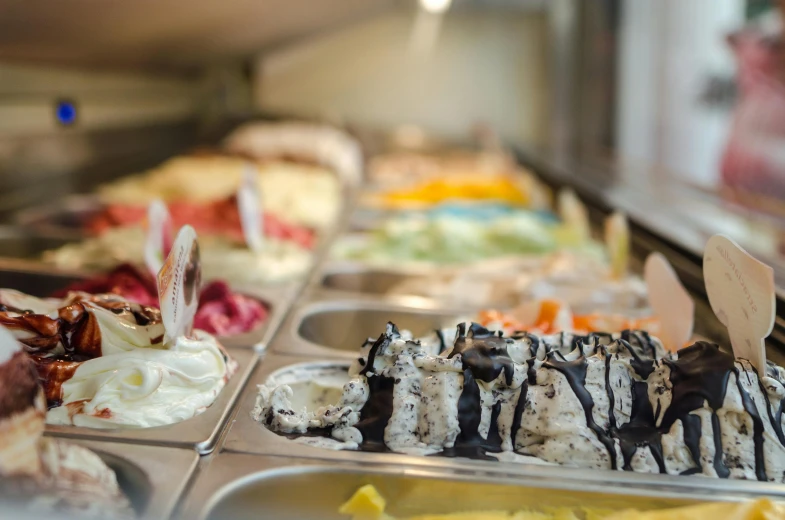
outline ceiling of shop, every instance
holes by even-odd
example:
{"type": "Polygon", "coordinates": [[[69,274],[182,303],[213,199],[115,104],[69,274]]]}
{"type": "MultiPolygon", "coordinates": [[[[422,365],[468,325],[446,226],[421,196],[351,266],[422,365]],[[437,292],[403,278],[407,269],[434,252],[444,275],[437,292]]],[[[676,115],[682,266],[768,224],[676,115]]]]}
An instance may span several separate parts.
{"type": "Polygon", "coordinates": [[[257,50],[301,36],[332,28],[381,11],[396,4],[396,0],[66,0],[60,1],[38,0],[0,0],[0,60],[64,64],[122,67],[189,67],[250,54],[257,50]]]}

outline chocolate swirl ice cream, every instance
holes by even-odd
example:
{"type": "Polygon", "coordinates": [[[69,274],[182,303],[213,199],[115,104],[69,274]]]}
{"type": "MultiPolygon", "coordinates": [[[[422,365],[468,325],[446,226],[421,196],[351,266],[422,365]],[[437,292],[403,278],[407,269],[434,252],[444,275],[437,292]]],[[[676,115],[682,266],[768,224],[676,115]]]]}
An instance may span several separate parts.
{"type": "Polygon", "coordinates": [[[164,344],[164,328],[159,309],[132,303],[114,294],[101,295],[73,292],[63,299],[40,299],[10,290],[0,290],[0,325],[4,325],[32,358],[44,391],[49,410],[46,415],[49,423],[103,428],[110,427],[148,427],[179,422],[199,414],[212,404],[234,371],[235,365],[215,338],[197,329],[192,337],[178,337],[170,344],[164,344]]]}
{"type": "Polygon", "coordinates": [[[541,336],[522,332],[507,336],[474,323],[460,323],[451,346],[444,331],[437,335],[440,340],[414,340],[391,323],[357,363],[338,403],[311,411],[296,410],[288,403],[292,391],[285,385],[261,385],[253,417],[272,430],[290,436],[329,436],[328,447],[477,458],[519,459],[591,468],[785,482],[785,439],[781,412],[785,409],[785,370],[772,364],[761,378],[747,360],[737,360],[714,344],[698,342],[673,354],[666,352],[658,339],[642,331],[541,336]]]}

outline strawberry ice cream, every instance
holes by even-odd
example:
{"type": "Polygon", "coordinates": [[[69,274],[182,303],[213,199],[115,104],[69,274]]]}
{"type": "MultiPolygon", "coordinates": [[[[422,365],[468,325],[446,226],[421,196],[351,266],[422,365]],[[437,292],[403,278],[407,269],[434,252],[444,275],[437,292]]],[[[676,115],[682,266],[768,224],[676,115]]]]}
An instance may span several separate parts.
{"type": "MultiPolygon", "coordinates": [[[[169,202],[167,206],[172,219],[174,230],[188,224],[193,226],[199,235],[222,235],[240,242],[245,242],[235,195],[221,200],[205,203],[182,201],[169,202]]],[[[85,228],[95,234],[100,234],[109,229],[139,224],[145,220],[147,213],[147,207],[136,205],[112,204],[86,222],[85,228]]],[[[315,237],[313,229],[288,223],[271,213],[264,213],[264,232],[267,237],[294,242],[307,249],[313,248],[315,237]]]]}
{"type": "MultiPolygon", "coordinates": [[[[224,336],[248,332],[267,319],[268,309],[260,302],[247,296],[233,292],[225,281],[212,281],[202,288],[199,301],[199,306],[194,322],[194,327],[215,335],[224,336]]],[[[71,291],[81,291],[93,294],[115,293],[141,305],[158,307],[158,295],[155,280],[148,274],[129,264],[124,264],[103,275],[77,282],[54,294],[55,297],[62,297],[71,291]]]]}

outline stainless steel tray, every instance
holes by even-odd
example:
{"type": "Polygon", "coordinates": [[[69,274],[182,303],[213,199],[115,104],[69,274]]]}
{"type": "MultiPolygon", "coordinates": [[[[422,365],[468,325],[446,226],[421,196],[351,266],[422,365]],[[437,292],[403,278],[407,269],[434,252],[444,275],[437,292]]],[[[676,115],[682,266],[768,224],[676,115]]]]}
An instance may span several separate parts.
{"type": "MultiPolygon", "coordinates": [[[[698,476],[692,477],[634,473],[625,471],[591,470],[533,463],[487,461],[459,458],[411,456],[395,453],[379,453],[325,449],[296,442],[272,432],[251,418],[250,414],[255,404],[258,384],[263,384],[276,371],[305,362],[301,357],[269,354],[255,371],[239,400],[230,428],[226,435],[222,450],[226,452],[323,460],[335,463],[351,462],[375,467],[386,464],[399,465],[422,470],[436,470],[475,475],[487,473],[504,473],[509,482],[530,478],[552,479],[556,481],[573,481],[576,488],[583,489],[598,482],[604,482],[610,485],[656,489],[668,487],[691,492],[718,493],[754,493],[785,497],[785,485],[753,481],[712,479],[698,476]]],[[[321,358],[313,361],[320,366],[348,366],[348,362],[321,358]]]]}
{"type": "Polygon", "coordinates": [[[18,227],[6,226],[0,226],[0,258],[23,259],[34,261],[39,261],[41,254],[45,251],[52,249],[58,248],[72,241],[73,239],[58,233],[49,233],[35,232],[18,227]]]}
{"type": "Polygon", "coordinates": [[[191,478],[199,460],[199,455],[191,450],[150,446],[127,445],[118,443],[75,440],[69,442],[82,445],[96,452],[117,474],[119,484],[129,497],[141,520],[155,520],[169,518],[191,478]]]}
{"type": "Polygon", "coordinates": [[[180,519],[256,519],[261,516],[285,520],[335,519],[346,520],[348,516],[338,514],[338,507],[362,485],[373,484],[387,498],[388,513],[404,517],[417,514],[452,513],[460,511],[534,509],[549,507],[586,507],[615,510],[631,508],[658,509],[694,504],[701,501],[736,501],[751,497],[747,491],[732,489],[693,489],[667,486],[633,487],[595,477],[591,482],[549,475],[522,475],[511,479],[503,473],[466,470],[455,473],[425,468],[406,468],[384,464],[371,467],[356,463],[327,463],[322,461],[294,460],[271,456],[252,456],[224,453],[218,455],[198,477],[188,495],[180,519]]]}
{"type": "MultiPolygon", "coordinates": [[[[268,316],[266,321],[246,333],[219,337],[221,343],[228,347],[245,348],[252,347],[262,352],[282,322],[298,293],[298,284],[283,284],[278,286],[232,288],[238,292],[258,300],[268,308],[268,316]]],[[[85,278],[85,276],[77,273],[42,268],[34,264],[19,261],[11,263],[7,262],[0,262],[0,288],[14,289],[38,297],[47,297],[56,291],[85,278]]]]}
{"type": "Polygon", "coordinates": [[[388,321],[393,321],[400,329],[408,329],[416,336],[425,334],[445,324],[454,325],[461,316],[472,316],[471,311],[464,309],[443,309],[424,299],[413,302],[411,306],[402,305],[401,299],[394,303],[369,299],[328,300],[312,292],[308,298],[302,298],[304,302],[294,307],[271,342],[270,350],[279,354],[291,354],[307,356],[355,358],[361,346],[368,337],[377,337],[383,332],[388,321]]]}
{"type": "MultiPolygon", "coordinates": [[[[400,291],[391,294],[393,289],[406,282],[422,283],[430,277],[441,274],[437,268],[417,271],[398,270],[381,267],[364,266],[355,263],[329,262],[325,266],[319,279],[319,289],[332,296],[343,297],[350,295],[357,297],[366,297],[405,304],[416,301],[426,301],[436,305],[450,305],[455,298],[445,295],[429,296],[400,291]]],[[[476,299],[472,302],[464,302],[465,306],[472,305],[478,309],[487,308],[511,308],[519,303],[521,297],[511,294],[494,294],[489,298],[476,299]]],[[[480,274],[475,279],[483,279],[480,274]]]]}
{"type": "Polygon", "coordinates": [[[14,223],[27,229],[42,233],[60,235],[70,240],[78,240],[90,235],[83,230],[85,223],[105,207],[96,195],[71,195],[46,204],[32,207],[22,210],[15,215],[14,223]]]}
{"type": "Polygon", "coordinates": [[[227,349],[230,356],[238,362],[238,371],[228,382],[212,405],[202,413],[190,419],[170,425],[139,429],[99,429],[71,426],[47,425],[46,432],[55,436],[89,440],[118,441],[139,444],[148,444],[190,448],[200,453],[208,453],[214,449],[218,438],[225,425],[238,396],[249,376],[252,372],[259,357],[252,349],[227,349]]]}

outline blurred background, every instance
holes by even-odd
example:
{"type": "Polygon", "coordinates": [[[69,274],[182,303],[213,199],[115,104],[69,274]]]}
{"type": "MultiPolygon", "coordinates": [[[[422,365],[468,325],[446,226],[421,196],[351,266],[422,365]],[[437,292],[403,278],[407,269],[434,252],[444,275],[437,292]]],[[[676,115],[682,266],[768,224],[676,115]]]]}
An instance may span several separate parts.
{"type": "Polygon", "coordinates": [[[0,212],[7,219],[18,209],[68,193],[85,191],[101,180],[146,168],[177,152],[218,138],[234,121],[260,114],[322,120],[348,127],[369,141],[419,147],[436,139],[512,147],[541,173],[629,213],[632,221],[671,238],[678,245],[698,255],[710,234],[726,232],[768,262],[781,266],[785,245],[785,68],[781,7],[776,0],[419,0],[241,0],[209,1],[139,0],[127,2],[0,0],[0,212]]]}

